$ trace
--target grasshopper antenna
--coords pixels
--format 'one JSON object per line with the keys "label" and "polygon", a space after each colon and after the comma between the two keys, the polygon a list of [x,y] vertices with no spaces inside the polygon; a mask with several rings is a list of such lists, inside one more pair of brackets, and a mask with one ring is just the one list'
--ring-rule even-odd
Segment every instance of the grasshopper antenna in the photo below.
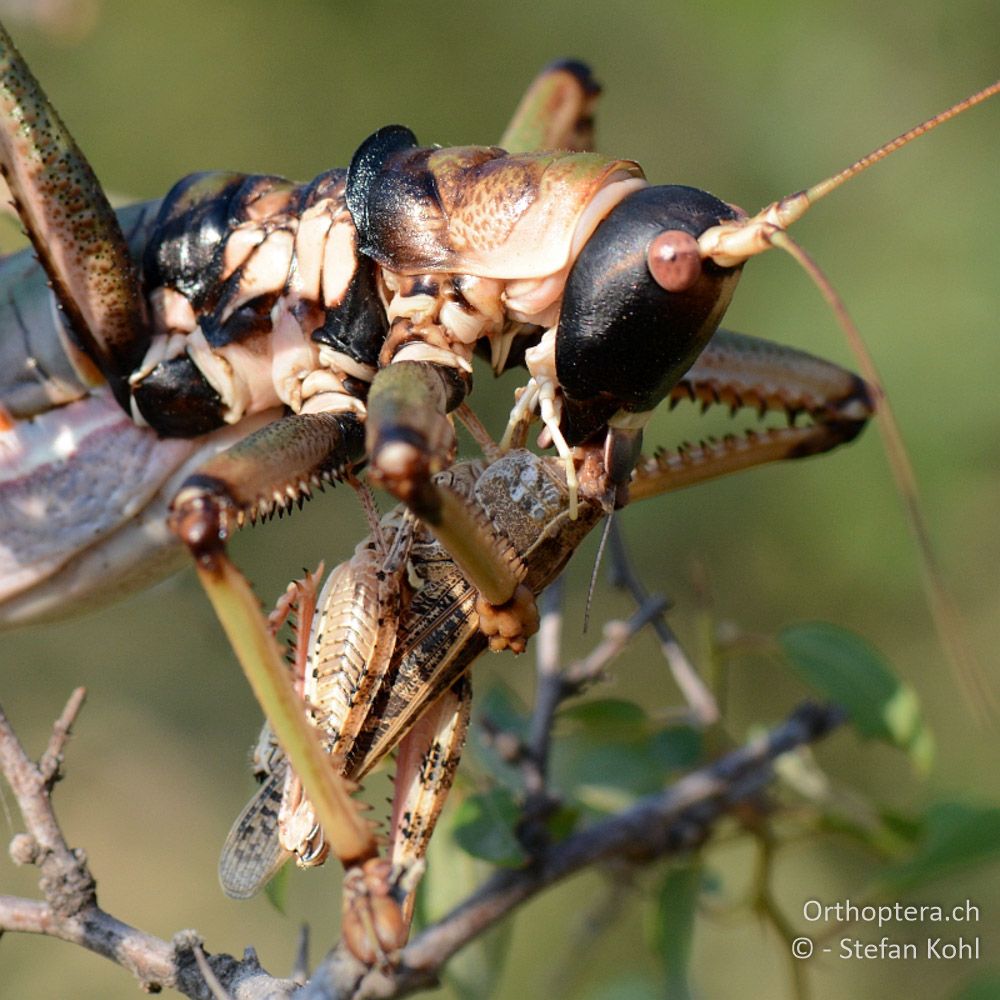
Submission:
{"label": "grasshopper antenna", "polygon": [[609,538],[612,532],[612,526],[614,518],[614,511],[612,510],[606,516],[592,571],[587,594],[582,630],[584,634],[588,631],[593,600],[598,574]]}
{"label": "grasshopper antenna", "polygon": [[347,483],[355,490],[362,508],[370,533],[379,545],[383,545],[381,526],[381,515],[373,493],[369,485],[351,474],[346,479]]}
{"label": "grasshopper antenna", "polygon": [[464,401],[455,411],[457,416],[480,449],[489,464],[501,457],[502,451],[474,412]]}
{"label": "grasshopper antenna", "polygon": [[701,254],[723,266],[734,266],[775,246],[790,254],[810,276],[833,311],[865,379],[870,383],[880,416],[877,422],[892,474],[905,511],[906,519],[920,556],[921,573],[930,610],[947,659],[958,684],[974,714],[982,723],[1000,715],[1000,700],[981,664],[964,642],[960,614],[945,585],[922,512],[916,478],[896,420],[870,352],[838,293],[810,255],[786,233],[787,226],[800,219],[813,204],[852,178],[920,136],[1000,92],[1000,80],[912,128],[864,156],[845,169],[805,189],[769,205],[753,217],[712,227],[698,240]]}

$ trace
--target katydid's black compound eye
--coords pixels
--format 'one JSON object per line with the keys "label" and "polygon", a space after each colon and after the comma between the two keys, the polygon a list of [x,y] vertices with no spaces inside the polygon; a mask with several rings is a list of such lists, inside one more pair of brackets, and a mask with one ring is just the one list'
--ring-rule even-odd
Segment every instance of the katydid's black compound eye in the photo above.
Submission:
{"label": "katydid's black compound eye", "polygon": [[683,292],[692,287],[701,275],[702,263],[698,241],[690,234],[681,230],[667,230],[655,237],[651,243],[647,255],[647,266],[655,282],[667,292]]}
{"label": "katydid's black compound eye", "polygon": [[699,254],[697,238],[710,227],[743,217],[740,212],[712,195],[694,188],[673,185],[642,188],[625,197],[600,223],[578,255],[567,278],[556,339],[556,373],[564,397],[564,432],[572,443],[579,443],[620,410],[642,413],[655,408],[691,364],[717,327],[731,296],[740,268],[723,268]]}

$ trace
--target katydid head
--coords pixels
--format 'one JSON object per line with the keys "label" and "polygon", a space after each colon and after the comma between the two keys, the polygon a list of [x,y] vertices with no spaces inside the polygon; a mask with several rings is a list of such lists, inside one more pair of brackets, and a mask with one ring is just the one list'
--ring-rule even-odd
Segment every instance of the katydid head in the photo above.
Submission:
{"label": "katydid head", "polygon": [[597,227],[579,253],[567,278],[555,347],[555,362],[571,441],[580,441],[618,412],[647,413],[658,405],[707,343],[727,308],[742,266],[721,266],[700,254],[698,239],[707,229],[740,222],[741,211],[696,188],[672,185],[642,188],[623,199]]}
{"label": "katydid head", "polygon": [[[725,310],[743,263],[774,246],[786,250],[805,268],[833,309],[877,404],[885,450],[921,556],[930,605],[947,658],[971,706],[979,712],[991,702],[998,712],[990,683],[966,648],[957,626],[957,612],[939,574],[918,500],[914,473],[872,359],[840,299],[820,269],[787,233],[787,228],[805,214],[814,203],[850,179],[914,139],[1000,92],[1000,80],[904,133],[818,184],[774,202],[750,217],[701,192],[680,188],[649,188],[628,197],[602,222],[575,262],[567,282],[556,350],[556,370],[563,397],[563,433],[569,443],[580,443],[606,425],[605,465],[610,481],[621,490],[628,481],[641,443],[642,429],[651,411],[678,381],[714,331]],[[651,212],[660,230],[650,233],[646,221],[631,217],[632,207],[669,192],[689,192],[695,207],[690,225]],[[624,238],[618,234],[618,221],[627,219],[634,231]]]}

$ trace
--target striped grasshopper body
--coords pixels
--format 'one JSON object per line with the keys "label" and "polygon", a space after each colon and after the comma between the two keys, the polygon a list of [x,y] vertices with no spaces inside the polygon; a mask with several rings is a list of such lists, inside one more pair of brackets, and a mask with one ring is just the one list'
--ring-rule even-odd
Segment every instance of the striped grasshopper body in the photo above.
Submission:
{"label": "striped grasshopper body", "polygon": [[[388,753],[398,752],[388,853],[351,867],[345,880],[344,934],[352,949],[365,961],[383,958],[404,943],[423,856],[457,768],[472,699],[467,669],[491,642],[479,626],[478,593],[440,542],[400,507],[381,520],[378,537],[364,540],[349,561],[334,569],[316,598],[314,576],[299,583],[286,600],[296,608],[299,634],[291,669],[306,712],[340,774],[353,785],[363,779]],[[520,581],[535,595],[549,584],[606,510],[600,500],[585,500],[574,520],[569,517],[569,495],[561,463],[517,449],[491,464],[464,462],[437,476],[437,485],[466,500],[490,527]],[[309,801],[266,723],[254,753],[254,768],[261,785],[234,824],[222,852],[219,869],[224,891],[239,899],[255,894],[292,855],[303,868],[323,863],[330,851]]]}
{"label": "striped grasshopper body", "polygon": [[[538,624],[530,601],[557,577],[585,536],[613,507],[615,491],[608,488],[603,452],[596,448],[583,458],[579,500],[573,504],[563,461],[515,449],[490,462],[462,462],[435,476],[434,484],[441,506],[460,513],[475,532],[477,545],[506,571],[509,602],[486,602],[451,550],[401,506],[382,519],[377,536],[360,544],[351,560],[332,572],[312,611],[311,582],[295,590],[301,635],[294,658],[294,684],[312,728],[319,729],[338,776],[352,787],[394,749],[397,756],[389,851],[379,860],[371,833],[365,846],[335,851],[345,864],[344,933],[350,947],[364,962],[386,961],[405,941],[423,857],[457,766],[470,710],[469,666],[487,647],[523,649],[522,637]],[[707,350],[677,387],[672,400],[809,415],[797,423],[657,455],[640,463],[631,481],[631,498],[641,499],[761,463],[816,454],[855,438],[872,412],[865,383],[849,372],[798,351],[780,350],[749,338],[728,335],[720,351]],[[234,824],[222,852],[219,877],[227,894],[243,898],[257,892],[292,854],[303,867],[323,863],[330,847],[300,784],[266,725],[254,754],[261,787]],[[725,364],[734,353],[745,355],[739,370],[752,373],[744,382]],[[211,596],[212,573],[201,573]],[[232,637],[244,627],[225,622]]]}

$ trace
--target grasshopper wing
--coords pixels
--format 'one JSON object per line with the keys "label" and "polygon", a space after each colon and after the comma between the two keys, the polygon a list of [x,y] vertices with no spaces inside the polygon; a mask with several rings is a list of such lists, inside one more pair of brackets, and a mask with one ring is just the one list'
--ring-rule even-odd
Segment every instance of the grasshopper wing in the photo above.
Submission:
{"label": "grasshopper wing", "polygon": [[283,761],[271,772],[234,822],[223,846],[218,867],[219,882],[226,895],[236,899],[247,899],[258,893],[292,855],[279,844],[278,821],[288,763]]}

